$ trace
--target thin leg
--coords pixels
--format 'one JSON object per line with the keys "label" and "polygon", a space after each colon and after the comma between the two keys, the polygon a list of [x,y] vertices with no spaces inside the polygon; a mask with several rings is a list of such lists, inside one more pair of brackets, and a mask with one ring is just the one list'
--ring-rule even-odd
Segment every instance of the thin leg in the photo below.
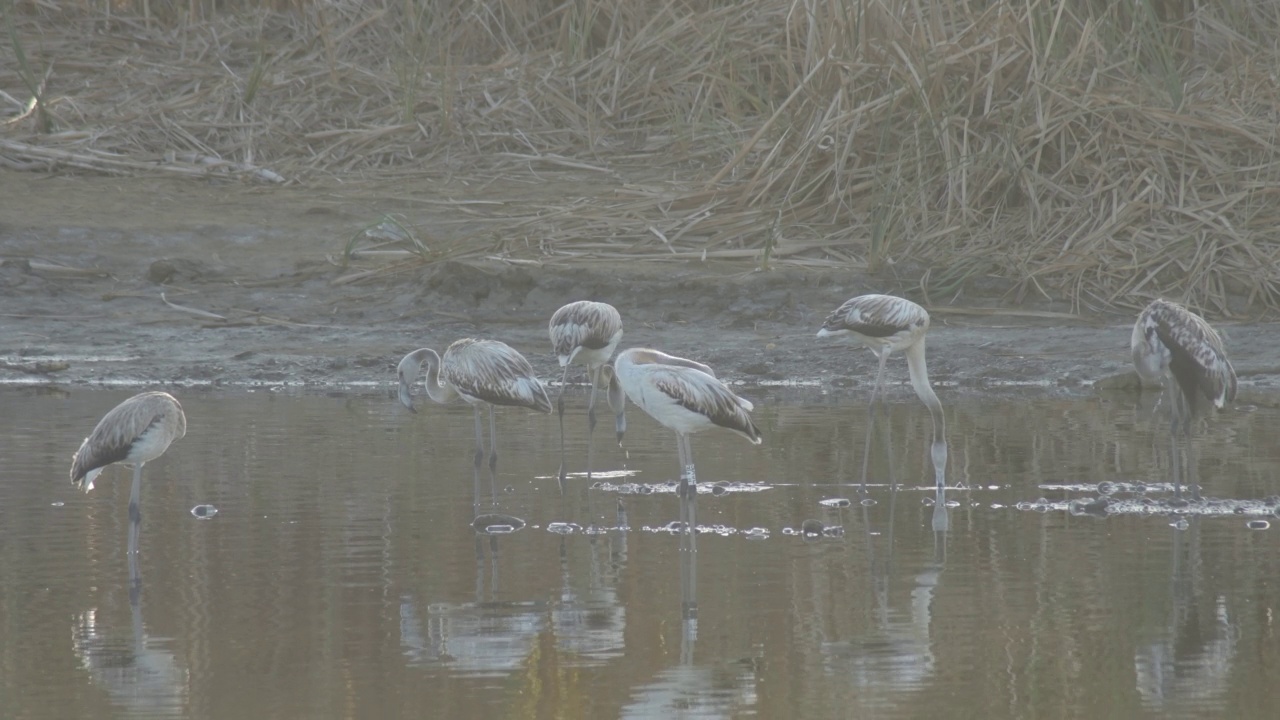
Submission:
{"label": "thin leg", "polygon": [[557,411],[559,416],[560,434],[560,468],[558,472],[558,481],[562,495],[563,493],[563,486],[567,476],[565,468],[565,441],[564,418],[564,394],[569,366],[567,363],[564,368],[559,394],[557,398]]}
{"label": "thin leg", "polygon": [[489,471],[491,482],[491,492],[494,505],[497,505],[496,480],[496,470],[498,455],[496,445],[496,424],[493,405],[489,405],[490,442]]}
{"label": "thin leg", "polygon": [[128,539],[128,554],[131,559],[138,554],[138,540],[141,520],[140,503],[141,476],[144,463],[139,463],[135,466],[130,496],[129,511],[130,527]]}
{"label": "thin leg", "polygon": [[682,436],[677,433],[677,442],[678,460],[680,468],[679,477],[680,488],[677,495],[683,496],[686,489],[687,480],[686,475],[687,461],[685,451],[685,447]]}
{"label": "thin leg", "polygon": [[869,458],[872,439],[872,432],[874,427],[876,400],[881,391],[882,384],[889,352],[885,350],[879,353],[879,367],[876,382],[874,386],[868,413],[868,426],[866,440],[864,446],[864,455],[861,485],[862,495],[867,496],[867,480],[869,464]]}
{"label": "thin leg", "polygon": [[[680,520],[683,524],[685,533],[681,538],[680,544],[681,550],[690,553],[696,553],[696,534],[697,530],[696,509],[697,498],[695,493],[678,498],[680,509]],[[682,575],[686,569],[682,564]]]}
{"label": "thin leg", "polygon": [[682,454],[684,458],[684,468],[682,474],[681,489],[683,494],[692,495],[697,494],[697,485],[695,465],[688,436],[682,435],[679,440],[683,450]]}
{"label": "thin leg", "polygon": [[1184,475],[1191,490],[1192,499],[1196,501],[1201,500],[1200,487],[1198,480],[1198,464],[1196,454],[1196,448],[1191,429],[1193,425],[1192,421],[1188,420],[1185,435],[1185,447],[1186,469]]}
{"label": "thin leg", "polygon": [[896,480],[896,476],[894,460],[894,448],[892,440],[892,420],[889,411],[889,406],[884,395],[881,394],[879,403],[885,407],[885,424],[883,430],[884,445],[888,460],[889,482],[891,490],[895,487]]}
{"label": "thin leg", "polygon": [[475,438],[476,445],[474,453],[473,466],[474,471],[473,506],[479,506],[481,494],[480,487],[480,469],[483,462],[484,454],[482,431],[482,424],[480,412],[478,405],[473,406]]}
{"label": "thin leg", "polygon": [[594,407],[602,366],[588,366],[588,375],[591,385],[588,409],[588,443],[587,466],[587,480],[592,481],[593,454],[592,439],[597,420]]}

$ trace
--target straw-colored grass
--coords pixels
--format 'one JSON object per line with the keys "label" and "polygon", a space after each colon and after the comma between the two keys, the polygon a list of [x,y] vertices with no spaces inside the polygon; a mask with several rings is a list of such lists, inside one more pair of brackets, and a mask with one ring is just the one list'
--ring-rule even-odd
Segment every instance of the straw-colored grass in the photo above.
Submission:
{"label": "straw-colored grass", "polygon": [[1076,308],[1137,307],[1160,294],[1221,314],[1280,307],[1277,129],[1280,3],[1249,0],[1194,3],[1177,0],[753,0],[475,0],[429,3],[410,0],[345,0],[212,11],[200,2],[75,4],[29,0],[6,11],[10,40],[0,50],[0,161],[17,168],[82,167],[111,172],[225,173],[262,181],[395,178],[423,174],[568,173],[578,194],[551,183],[541,212],[486,213],[498,231],[536,240],[507,253],[545,260],[581,257],[739,258],[762,264],[845,265],[919,278],[930,302],[947,302],[971,279],[994,274],[1016,281],[1015,299],[1033,295],[1070,300]]}

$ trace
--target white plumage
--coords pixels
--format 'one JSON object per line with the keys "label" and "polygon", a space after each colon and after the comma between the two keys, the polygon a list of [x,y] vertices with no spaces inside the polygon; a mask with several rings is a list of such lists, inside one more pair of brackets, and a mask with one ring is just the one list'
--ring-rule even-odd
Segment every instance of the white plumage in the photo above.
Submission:
{"label": "white plumage", "polygon": [[423,363],[427,364],[426,383],[427,396],[437,403],[448,403],[460,398],[472,406],[474,412],[476,447],[474,456],[477,488],[479,480],[479,469],[484,456],[480,407],[485,404],[489,407],[490,439],[489,467],[491,483],[495,483],[497,457],[496,444],[496,428],[493,409],[497,405],[523,407],[547,414],[552,410],[544,385],[536,376],[526,358],[507,344],[497,341],[466,338],[455,341],[447,348],[442,358],[431,348],[421,348],[406,355],[398,365],[399,399],[408,409],[413,410],[411,387],[421,373]]}
{"label": "white plumage", "polygon": [[182,408],[176,399],[164,392],[146,392],[134,396],[122,402],[107,413],[84,440],[73,457],[70,477],[73,484],[86,492],[93,489],[95,480],[106,466],[116,463],[131,464],[134,468],[130,500],[130,528],[128,552],[131,557],[137,553],[138,534],[141,517],[139,505],[142,467],[147,463],[161,456],[173,441],[185,437],[186,421]]}
{"label": "white plumage", "polygon": [[596,422],[594,406],[602,369],[614,352],[623,335],[621,316],[613,306],[602,302],[578,301],[561,306],[551,317],[548,330],[552,348],[563,370],[560,391],[556,403],[559,418],[561,439],[561,465],[557,476],[562,484],[566,477],[564,462],[564,402],[563,397],[570,364],[585,365],[591,387],[588,408],[588,460],[587,475],[591,478],[591,440]]}
{"label": "white plumage", "polygon": [[947,450],[945,438],[945,419],[941,405],[929,382],[926,360],[926,336],[931,319],[923,307],[906,299],[889,295],[871,294],[852,298],[844,303],[827,317],[816,336],[823,337],[849,334],[872,350],[880,362],[871,399],[867,440],[864,451],[862,490],[866,491],[867,463],[875,414],[875,400],[881,393],[887,360],[892,352],[905,352],[913,389],[929,410],[933,427],[931,455],[935,470],[935,481],[938,486],[944,485]]}
{"label": "white plumage", "polygon": [[[762,443],[761,435],[748,414],[753,408],[751,403],[735,394],[704,364],[649,349],[633,348],[620,352],[613,366],[613,377],[626,396],[657,421],[677,434],[682,493],[687,491],[689,485],[696,485],[696,477],[688,435],[714,427],[728,429],[756,444]],[[611,403],[618,393],[611,392]]]}

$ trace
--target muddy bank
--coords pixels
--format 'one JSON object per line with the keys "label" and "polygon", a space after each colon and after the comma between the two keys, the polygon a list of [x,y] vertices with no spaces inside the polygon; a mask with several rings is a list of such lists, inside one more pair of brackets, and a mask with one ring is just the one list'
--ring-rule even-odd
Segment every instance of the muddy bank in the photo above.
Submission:
{"label": "muddy bank", "polygon": [[[853,272],[785,267],[762,273],[749,264],[597,261],[549,264],[445,261],[342,283],[353,271],[334,259],[365,213],[361,196],[322,206],[309,196],[167,186],[158,192],[180,195],[181,203],[154,202],[152,181],[73,179],[74,202],[67,205],[64,187],[50,196],[26,178],[0,172],[0,186],[23,211],[0,225],[0,299],[0,382],[70,384],[123,382],[343,386],[390,385],[398,358],[418,346],[442,347],[463,335],[501,339],[525,353],[543,378],[558,376],[545,331],[551,312],[567,301],[586,298],[609,302],[620,308],[626,328],[623,346],[647,345],[706,361],[728,378],[752,384],[787,383],[846,386],[869,382],[874,356],[843,341],[818,340],[813,336],[827,313],[851,295],[886,291],[923,301],[907,278],[871,277]],[[932,380],[965,389],[1025,384],[1055,392],[1087,392],[1134,383],[1127,355],[1129,317],[1079,317],[1051,304],[1012,307],[999,280],[948,303],[933,302],[929,357]],[[1280,372],[1275,324],[1220,324],[1242,380],[1243,395],[1268,394]],[[893,378],[905,381],[905,367],[896,368]]]}

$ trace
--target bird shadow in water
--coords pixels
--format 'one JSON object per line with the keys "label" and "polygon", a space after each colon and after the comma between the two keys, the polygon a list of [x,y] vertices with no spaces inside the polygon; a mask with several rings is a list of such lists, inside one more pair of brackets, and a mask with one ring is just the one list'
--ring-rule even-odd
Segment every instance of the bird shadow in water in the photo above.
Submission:
{"label": "bird shadow in water", "polygon": [[130,631],[127,637],[115,631],[107,620],[115,614],[108,607],[88,609],[77,616],[73,628],[73,651],[94,683],[104,689],[113,704],[124,709],[128,716],[178,716],[189,706],[189,674],[169,648],[174,642],[170,638],[147,636],[143,619],[142,586],[135,559],[131,557],[128,588],[130,612]]}

